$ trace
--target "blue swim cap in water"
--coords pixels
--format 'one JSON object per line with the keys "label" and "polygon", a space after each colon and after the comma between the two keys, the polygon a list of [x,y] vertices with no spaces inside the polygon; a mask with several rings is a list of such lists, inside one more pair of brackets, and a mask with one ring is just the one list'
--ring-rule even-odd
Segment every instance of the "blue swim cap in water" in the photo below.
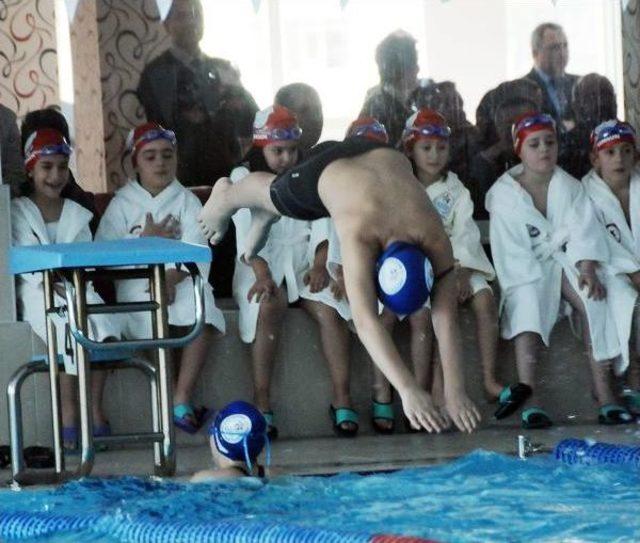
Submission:
{"label": "blue swim cap in water", "polygon": [[391,244],[379,257],[376,264],[376,285],[379,299],[385,306],[398,315],[408,315],[420,309],[429,298],[433,286],[434,278],[433,270],[429,260],[423,252],[416,246],[407,242],[397,241]]}
{"label": "blue swim cap in water", "polygon": [[234,461],[244,460],[251,471],[252,464],[268,442],[266,421],[262,413],[251,404],[243,401],[235,401],[228,404],[219,411],[209,428],[208,433],[213,439],[217,450],[224,456]]}

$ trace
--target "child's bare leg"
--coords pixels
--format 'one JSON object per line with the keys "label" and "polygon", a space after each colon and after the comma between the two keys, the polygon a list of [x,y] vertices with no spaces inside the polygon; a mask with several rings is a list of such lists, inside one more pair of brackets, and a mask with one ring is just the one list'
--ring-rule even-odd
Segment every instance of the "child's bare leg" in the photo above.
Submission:
{"label": "child's bare leg", "polygon": [[434,334],[431,319],[431,313],[429,309],[424,308],[409,316],[409,320],[411,331],[410,348],[411,346],[411,357],[415,376],[419,386],[425,390],[431,391],[432,383],[432,366],[433,344]]}
{"label": "child's bare leg", "polygon": [[78,412],[77,401],[77,379],[75,376],[64,373],[60,373],[60,388],[62,419],[63,427],[75,427],[77,423],[77,416]]}
{"label": "child's bare leg", "polygon": [[[376,364],[372,364],[372,374],[373,388],[372,395],[375,402],[383,404],[387,404],[392,402],[392,388],[389,382],[384,375],[378,368]],[[383,325],[391,335],[397,321],[397,317],[391,311],[384,309],[380,319]],[[386,419],[374,419],[376,425],[382,431],[391,431],[394,425],[394,421]]]}
{"label": "child's bare leg", "polygon": [[180,363],[180,367],[174,393],[174,404],[189,404],[190,400],[201,370],[206,361],[215,331],[211,325],[205,325],[200,335],[193,341],[181,349]]}
{"label": "child's bare leg", "polygon": [[630,345],[630,361],[625,380],[625,386],[637,391],[640,390],[640,301],[638,301],[635,306],[632,324],[632,331]]}
{"label": "child's bare leg", "polygon": [[538,362],[541,339],[537,333],[531,332],[524,332],[514,337],[515,355],[519,381],[529,386],[533,390],[530,403],[533,405],[539,405],[536,392],[535,373],[535,368]]}
{"label": "child's bare leg", "polygon": [[268,300],[260,303],[260,307],[255,340],[252,346],[252,358],[254,393],[254,402],[258,409],[264,412],[271,412],[270,397],[270,386],[275,357],[278,345],[278,341],[287,304],[286,292],[282,289],[278,289],[277,294]]}
{"label": "child's bare leg", "polygon": [[487,289],[482,289],[475,294],[471,300],[471,305],[474,312],[476,324],[476,332],[483,373],[483,380],[486,393],[489,398],[497,398],[504,387],[497,381],[496,371],[498,332],[498,315],[495,300],[491,290]]}
{"label": "child's bare leg", "polygon": [[100,370],[92,366],[91,373],[92,415],[94,426],[104,425],[108,422],[103,410],[103,394],[108,372],[105,370]]}
{"label": "child's bare leg", "polygon": [[270,199],[270,185],[275,176],[262,172],[254,172],[234,185],[229,178],[220,178],[214,185],[210,196],[202,210],[198,219],[204,235],[214,244],[219,243],[222,239],[227,229],[230,218],[239,208],[250,208],[263,211],[275,216],[280,215]]}
{"label": "child's bare leg", "polygon": [[[316,322],[319,328],[323,353],[328,364],[333,389],[332,404],[335,408],[342,407],[351,408],[349,361],[350,349],[350,333],[346,323],[333,308],[320,302],[308,300],[302,300],[302,306]],[[358,427],[352,422],[346,421],[341,425],[346,431],[354,430]]]}
{"label": "child's bare leg", "polygon": [[579,295],[575,291],[563,273],[562,282],[562,296],[569,302],[573,309],[579,313],[582,325],[583,340],[588,356],[592,375],[594,391],[598,402],[600,406],[617,403],[614,392],[614,386],[612,378],[612,368],[611,361],[598,361],[594,360],[592,353],[589,324],[584,305]]}

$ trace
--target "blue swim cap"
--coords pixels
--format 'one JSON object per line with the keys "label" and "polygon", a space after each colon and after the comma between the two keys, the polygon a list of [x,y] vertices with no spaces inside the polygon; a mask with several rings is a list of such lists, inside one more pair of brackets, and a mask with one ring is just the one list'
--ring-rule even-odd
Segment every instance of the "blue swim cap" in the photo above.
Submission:
{"label": "blue swim cap", "polygon": [[379,257],[376,264],[376,285],[379,299],[385,306],[398,315],[408,315],[420,309],[429,298],[433,286],[434,278],[433,270],[429,260],[423,252],[415,245],[405,242],[398,241],[392,243]]}
{"label": "blue swim cap", "polygon": [[220,410],[209,428],[208,433],[213,439],[217,450],[224,456],[234,461],[245,460],[249,469],[268,441],[266,421],[262,413],[251,404],[244,401],[233,401]]}

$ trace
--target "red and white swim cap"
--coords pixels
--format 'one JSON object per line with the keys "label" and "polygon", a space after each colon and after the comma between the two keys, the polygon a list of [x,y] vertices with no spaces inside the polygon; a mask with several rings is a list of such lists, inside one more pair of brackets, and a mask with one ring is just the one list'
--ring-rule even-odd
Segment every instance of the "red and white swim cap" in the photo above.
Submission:
{"label": "red and white swim cap", "polygon": [[32,133],[26,141],[24,149],[25,163],[25,167],[27,171],[31,171],[39,159],[43,156],[63,155],[69,157],[72,151],[68,142],[60,132],[51,128],[42,128]]}
{"label": "red and white swim cap", "polygon": [[280,141],[297,141],[301,138],[302,131],[298,124],[296,115],[286,107],[279,105],[274,105],[256,113],[253,125],[253,146],[262,147]]}
{"label": "red and white swim cap", "polygon": [[515,153],[519,156],[523,143],[529,135],[539,131],[546,130],[556,131],[556,124],[553,118],[549,115],[545,113],[529,112],[518,117],[512,126],[512,135]]}
{"label": "red and white swim cap", "polygon": [[377,118],[370,116],[363,116],[352,122],[347,131],[346,138],[363,138],[374,141],[384,143],[389,143],[389,138],[385,126]]}
{"label": "red and white swim cap", "polygon": [[407,119],[402,136],[402,141],[405,152],[409,152],[413,149],[414,143],[420,139],[427,139],[432,138],[446,140],[450,139],[451,130],[447,123],[445,118],[441,114],[434,110],[426,108],[422,108]]}
{"label": "red and white swim cap", "polygon": [[147,122],[131,130],[127,138],[126,146],[127,152],[131,154],[134,167],[136,164],[136,157],[139,151],[148,143],[161,139],[169,141],[175,149],[177,142],[176,137],[174,132],[166,129],[159,124],[154,122]]}

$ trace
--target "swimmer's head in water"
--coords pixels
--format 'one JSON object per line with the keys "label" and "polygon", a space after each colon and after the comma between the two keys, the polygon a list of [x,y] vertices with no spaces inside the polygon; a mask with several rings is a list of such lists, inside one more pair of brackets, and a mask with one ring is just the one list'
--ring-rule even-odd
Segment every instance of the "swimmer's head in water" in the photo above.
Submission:
{"label": "swimmer's head in water", "polygon": [[130,131],[126,143],[126,151],[131,154],[133,164],[136,165],[136,158],[141,149],[150,142],[162,139],[168,141],[175,148],[177,145],[176,137],[174,132],[163,127],[159,124],[154,122],[149,122],[138,126]]}
{"label": "swimmer's head in water", "polygon": [[382,143],[389,143],[389,138],[385,126],[377,118],[370,116],[364,116],[355,120],[349,127],[346,134],[345,138],[362,138]]}
{"label": "swimmer's head in water", "polygon": [[242,401],[235,401],[228,404],[218,412],[217,416],[210,426],[208,432],[218,452],[232,461],[245,461],[249,469],[268,442],[266,421],[263,415],[252,404]]}
{"label": "swimmer's head in water", "polygon": [[408,315],[420,309],[429,298],[433,286],[434,278],[433,270],[429,260],[426,256],[417,246],[405,242],[397,241],[388,246],[379,257],[376,264],[376,285],[379,298],[383,305],[398,315]]}
{"label": "swimmer's head in water", "polygon": [[417,140],[422,139],[439,139],[448,141],[451,134],[451,130],[445,118],[441,114],[434,110],[426,108],[422,108],[407,119],[402,136],[402,141],[405,152],[410,153]]}
{"label": "swimmer's head in water", "polygon": [[556,124],[553,118],[549,115],[545,113],[528,112],[517,118],[512,127],[512,138],[516,155],[520,155],[522,145],[528,136],[538,131],[549,130],[555,133],[556,129]]}
{"label": "swimmer's head in water", "polygon": [[276,104],[256,113],[253,128],[253,146],[262,147],[273,143],[285,141],[299,141],[302,135],[302,131],[298,124],[296,115],[286,107]]}
{"label": "swimmer's head in water", "polygon": [[51,128],[43,128],[33,132],[30,137],[26,140],[24,149],[25,163],[26,170],[30,172],[41,157],[57,155],[70,156],[72,150],[69,144],[61,132]]}

